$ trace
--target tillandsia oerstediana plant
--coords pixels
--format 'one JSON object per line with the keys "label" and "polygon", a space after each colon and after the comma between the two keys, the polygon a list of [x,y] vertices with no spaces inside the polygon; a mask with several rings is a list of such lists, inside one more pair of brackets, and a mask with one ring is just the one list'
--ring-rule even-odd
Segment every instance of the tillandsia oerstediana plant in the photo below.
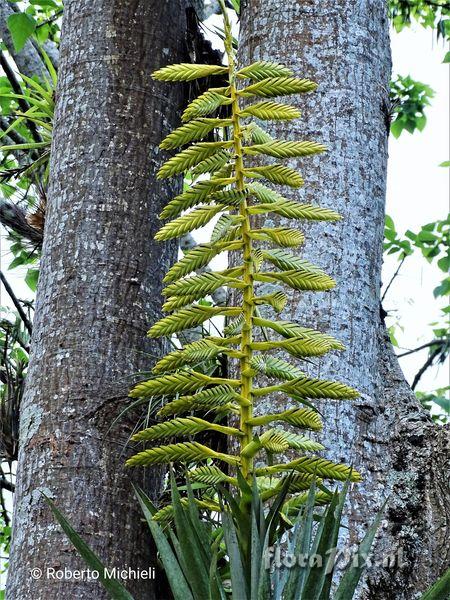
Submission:
{"label": "tillandsia oerstediana plant", "polygon": [[[135,386],[130,396],[141,398],[162,397],[170,399],[157,414],[167,419],[136,434],[134,440],[154,443],[166,438],[189,438],[178,442],[149,448],[131,457],[126,463],[131,466],[180,461],[189,465],[188,475],[191,480],[212,487],[221,483],[237,485],[237,479],[223,471],[221,463],[232,465],[231,473],[239,470],[247,481],[256,480],[266,500],[276,495],[287,472],[295,472],[289,487],[288,508],[296,509],[306,494],[294,495],[308,489],[312,478],[359,481],[360,475],[349,467],[306,453],[323,449],[321,445],[295,430],[319,431],[322,427],[320,415],[310,401],[316,399],[353,399],[359,394],[343,383],[306,377],[295,365],[270,354],[281,350],[298,359],[323,355],[331,350],[343,348],[342,344],[329,335],[289,322],[264,318],[259,306],[281,313],[286,303],[286,296],[281,290],[258,295],[260,282],[289,286],[295,290],[324,291],[334,287],[334,281],[320,269],[286,250],[303,244],[304,236],[297,228],[257,228],[254,216],[271,213],[296,220],[336,221],[341,217],[332,210],[287,199],[260,181],[297,188],[303,185],[302,177],[293,169],[278,163],[255,164],[253,156],[281,159],[316,154],[326,150],[322,144],[310,141],[284,141],[273,139],[254,120],[290,120],[301,116],[296,107],[269,100],[275,97],[314,91],[317,85],[308,79],[298,79],[283,65],[262,61],[238,69],[231,27],[222,2],[224,17],[224,41],[228,65],[175,64],[159,69],[152,76],[159,81],[188,81],[207,76],[228,77],[227,85],[209,89],[189,104],[182,116],[184,124],[168,135],[160,145],[163,150],[186,147],[166,161],[157,174],[160,179],[179,175],[189,170],[194,178],[192,185],[165,206],[160,218],[169,220],[154,237],[160,241],[173,239],[204,226],[220,215],[213,229],[211,241],[193,248],[171,267],[165,278],[163,310],[170,313],[150,328],[149,337],[172,336],[221,315],[229,320],[223,336],[209,336],[169,353],[154,366],[154,377]],[[209,376],[195,370],[194,365],[221,355],[239,361],[239,378]],[[258,408],[261,398],[275,392],[282,392],[296,403],[294,407],[272,414],[259,414]],[[242,302],[232,306],[212,306],[200,301],[222,286],[242,291]],[[192,439],[196,434],[209,430],[231,437],[229,454],[218,452]],[[201,272],[214,256],[232,251],[241,257],[240,264],[220,271]],[[258,373],[277,380],[273,385],[258,388],[255,384]],[[303,453],[290,461],[274,459],[274,455],[284,455],[290,448]],[[266,452],[270,459],[266,465],[254,467],[254,459],[259,452]],[[258,329],[270,330],[280,337],[259,341]],[[207,117],[221,107],[229,107],[224,118]],[[204,507],[218,508],[211,489]],[[199,141],[215,133],[214,141]],[[224,417],[238,416],[223,425]],[[277,422],[285,424],[283,428],[273,426]]]}

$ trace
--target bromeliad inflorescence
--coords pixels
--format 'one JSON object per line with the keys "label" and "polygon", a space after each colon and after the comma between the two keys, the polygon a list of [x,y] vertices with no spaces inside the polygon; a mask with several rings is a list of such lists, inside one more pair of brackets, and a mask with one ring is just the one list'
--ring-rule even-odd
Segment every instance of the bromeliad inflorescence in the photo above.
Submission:
{"label": "bromeliad inflorescence", "polygon": [[[154,366],[155,377],[139,384],[130,392],[134,398],[171,397],[159,412],[159,416],[168,419],[135,434],[134,441],[153,442],[175,437],[183,440],[146,449],[127,460],[130,466],[181,461],[189,465],[188,478],[208,487],[222,483],[237,484],[237,478],[226,474],[223,463],[230,465],[248,480],[255,478],[266,499],[276,495],[287,472],[294,472],[289,487],[288,506],[296,507],[296,494],[308,488],[312,477],[359,481],[359,474],[347,466],[310,454],[324,448],[297,430],[319,431],[322,427],[321,417],[310,402],[315,399],[354,399],[358,393],[342,383],[306,377],[295,365],[277,357],[280,350],[297,359],[323,355],[333,349],[342,349],[342,345],[333,337],[291,322],[267,318],[267,310],[283,311],[287,296],[280,290],[258,295],[261,281],[298,290],[326,291],[334,287],[334,281],[319,268],[288,251],[304,243],[304,236],[298,229],[283,227],[256,227],[253,216],[270,213],[295,220],[339,220],[339,215],[332,210],[284,198],[269,185],[274,184],[299,188],[304,183],[298,172],[280,163],[263,164],[253,158],[267,156],[279,159],[317,154],[325,150],[324,145],[309,141],[283,141],[271,138],[254,120],[290,120],[300,116],[296,107],[270,100],[275,97],[314,91],[317,85],[308,79],[298,79],[283,65],[261,61],[238,70],[229,20],[224,7],[224,37],[228,66],[180,64],[165,67],[152,74],[159,81],[189,81],[201,77],[226,76],[229,82],[223,87],[211,88],[190,103],[182,115],[184,124],[166,137],[160,147],[167,150],[185,146],[159,169],[158,178],[177,176],[189,170],[195,178],[191,186],[169,202],[160,217],[169,220],[155,236],[158,241],[170,240],[204,226],[218,216],[210,242],[196,246],[171,267],[164,280],[164,311],[170,313],[150,328],[149,337],[169,336],[197,326],[219,315],[228,318],[224,336],[209,336],[169,353]],[[195,371],[192,365],[221,355],[239,362],[239,378],[214,377]],[[295,407],[272,414],[259,414],[258,407],[261,397],[280,391],[294,401]],[[215,431],[239,442],[227,445],[239,451],[218,452],[190,438],[203,431]],[[243,301],[231,306],[210,306],[198,302],[222,286],[241,291]],[[200,272],[213,258],[224,252],[233,252],[241,257],[240,264],[220,271]],[[261,451],[272,457],[267,465],[254,467],[254,459]],[[256,387],[257,374],[276,379],[275,385]],[[289,462],[273,457],[285,454],[290,448],[302,454]],[[260,329],[270,330],[280,338],[261,341]],[[224,118],[208,117],[222,107],[228,108]],[[224,416],[238,416],[228,424],[223,424]],[[215,132],[215,141],[200,141]],[[209,506],[214,509],[213,495],[209,494]],[[225,127],[230,135],[220,135]]]}

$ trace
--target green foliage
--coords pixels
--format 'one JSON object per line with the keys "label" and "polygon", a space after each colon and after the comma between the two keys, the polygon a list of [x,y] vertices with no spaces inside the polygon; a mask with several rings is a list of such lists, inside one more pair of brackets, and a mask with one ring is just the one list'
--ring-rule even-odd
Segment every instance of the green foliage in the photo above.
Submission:
{"label": "green foliage", "polygon": [[[342,493],[324,491],[320,480],[305,480],[299,487],[307,492],[299,495],[295,512],[300,514],[294,525],[288,517],[293,504],[285,499],[291,487],[296,488],[295,476],[287,475],[276,486],[259,493],[255,479],[249,486],[239,472],[237,480],[231,480],[237,490],[231,493],[221,486],[232,478],[224,476],[215,468],[199,468],[199,480],[214,482],[219,490],[219,518],[213,521],[204,517],[204,503],[196,501],[189,483],[187,499],[181,498],[174,479],[171,486],[172,507],[162,515],[156,512],[152,503],[142,491],[137,491],[137,495],[159,553],[174,599],[190,598],[194,600],[209,598],[240,600],[305,600],[349,600],[353,597],[382,517],[380,511],[355,552],[352,560],[340,581],[335,594],[331,597],[331,583],[335,568],[334,558],[341,526],[341,519],[348,483]],[[273,497],[270,511],[264,511],[263,504],[266,497]],[[288,569],[280,560],[282,553],[290,556]],[[316,508],[318,498],[330,505],[325,509]],[[247,502],[249,507],[248,519],[242,508]],[[320,555],[321,560],[310,560]]]}
{"label": "green foliage", "polygon": [[[388,254],[397,255],[399,260],[399,265],[384,294],[383,299],[397,276],[404,261],[415,252],[419,251],[427,262],[436,264],[442,274],[442,279],[439,285],[434,289],[433,294],[436,299],[445,300],[445,305],[442,309],[440,321],[430,323],[433,338],[430,342],[410,351],[403,352],[400,357],[428,348],[428,357],[411,384],[414,390],[425,370],[436,364],[444,364],[450,353],[450,332],[448,324],[449,307],[447,299],[450,294],[450,278],[448,274],[450,267],[450,215],[445,219],[425,224],[417,233],[408,230],[403,237],[399,235],[391,217],[386,216],[384,251]],[[417,392],[418,397],[426,409],[435,404],[434,408],[440,407],[444,412],[448,412],[448,405],[444,408],[442,395],[438,392],[423,393]],[[392,342],[395,346],[399,345],[396,338],[396,325],[390,325],[389,329]],[[446,417],[435,415],[437,422],[445,422]]]}
{"label": "green foliage", "polygon": [[7,18],[7,25],[12,37],[15,51],[20,52],[28,39],[34,32],[36,28],[36,21],[29,15],[25,13],[14,13]]}
{"label": "green foliage", "polygon": [[[429,411],[434,410],[431,414],[434,421],[439,424],[443,425],[450,422],[450,399],[449,395],[450,391],[450,385],[444,388],[440,388],[428,393],[420,392],[416,392],[416,395],[424,408]],[[440,412],[436,412],[436,407],[440,408]],[[450,347],[447,350],[447,356],[450,351]]]}
{"label": "green foliage", "polygon": [[398,75],[396,80],[391,82],[390,94],[390,98],[393,109],[393,119],[391,125],[391,131],[394,137],[398,138],[404,130],[412,134],[415,130],[422,131],[426,124],[425,108],[430,105],[430,101],[434,96],[434,91],[427,85],[414,80],[409,76],[403,77]]}
{"label": "green foliage", "polygon": [[59,42],[60,27],[60,20],[63,10],[63,5],[61,0],[28,0],[20,3],[21,11],[16,12],[9,17],[7,21],[7,25],[13,41],[15,51],[20,52],[23,48],[25,44],[30,38],[34,38],[41,44],[49,40],[55,42]]}
{"label": "green foliage", "polygon": [[[261,317],[259,305],[279,313],[287,301],[280,287],[287,286],[295,290],[329,291],[336,283],[319,268],[284,249],[301,246],[305,236],[295,227],[263,227],[254,215],[273,212],[294,220],[336,221],[341,217],[330,209],[298,203],[279,194],[267,182],[297,188],[304,184],[297,170],[272,160],[323,153],[325,146],[313,141],[275,140],[250,119],[288,119],[299,116],[296,108],[270,101],[241,106],[242,99],[254,96],[268,97],[313,91],[317,86],[309,80],[297,79],[286,66],[260,61],[236,71],[235,52],[227,15],[224,28],[228,67],[205,65],[171,65],[158,70],[153,77],[163,81],[188,81],[201,76],[228,75],[227,87],[212,88],[190,103],[183,115],[184,124],[168,135],[160,146],[165,149],[183,148],[167,159],[157,174],[162,179],[190,171],[193,183],[166,205],[160,217],[168,220],[154,237],[161,241],[176,238],[216,220],[210,242],[193,248],[172,266],[164,279],[165,316],[151,327],[149,337],[172,336],[221,316],[229,319],[223,335],[184,344],[158,361],[153,370],[155,376],[136,385],[130,395],[137,399],[162,398],[164,403],[157,416],[170,419],[153,425],[135,435],[134,442],[161,441],[162,445],[141,450],[127,461],[128,466],[181,462],[189,466],[188,478],[203,485],[198,500],[217,510],[219,500],[213,486],[220,480],[236,487],[238,480],[223,473],[224,464],[239,468],[248,483],[254,478],[257,488],[262,488],[270,475],[277,486],[287,471],[294,470],[297,476],[321,475],[322,479],[359,481],[359,473],[347,466],[311,454],[324,448],[304,433],[322,430],[321,416],[312,403],[313,399],[341,400],[357,398],[357,391],[339,382],[309,378],[292,363],[271,354],[275,351],[306,360],[344,347],[329,335],[282,320]],[[239,365],[237,379],[203,374],[201,364],[221,356]],[[203,271],[211,259],[225,251],[234,251],[239,258],[235,267],[219,271]],[[282,394],[291,405],[272,414],[261,413],[261,398],[272,393]],[[235,305],[213,306],[202,301],[222,286],[235,291]],[[210,438],[201,437],[202,443],[195,440],[207,431],[229,439],[228,452],[219,452],[210,447]],[[304,488],[289,487],[290,516],[301,508]],[[258,372],[274,382],[266,387],[256,385]],[[270,293],[260,294],[259,283],[270,283],[275,289]],[[289,450],[298,456],[285,463],[280,455]],[[172,508],[163,508],[158,518],[174,513]],[[223,423],[223,416],[235,416],[229,425]],[[218,119],[213,113],[220,107],[224,107]]]}
{"label": "green foliage", "polygon": [[390,17],[397,32],[401,31],[406,27],[410,26],[413,20],[417,22],[424,27],[434,29],[439,37],[446,39],[450,38],[450,6],[447,0],[389,0],[389,9]]}

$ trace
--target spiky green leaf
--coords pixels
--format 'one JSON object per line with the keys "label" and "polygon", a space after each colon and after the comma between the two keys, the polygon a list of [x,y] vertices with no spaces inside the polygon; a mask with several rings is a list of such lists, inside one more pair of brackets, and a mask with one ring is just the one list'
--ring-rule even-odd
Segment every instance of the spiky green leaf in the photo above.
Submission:
{"label": "spiky green leaf", "polygon": [[320,431],[323,427],[320,415],[314,410],[307,408],[293,408],[279,413],[269,414],[251,418],[246,421],[247,425],[257,426],[264,425],[276,421],[282,421],[300,428],[309,429],[315,431]]}
{"label": "spiky green leaf", "polygon": [[320,457],[306,457],[306,456],[287,463],[276,464],[271,466],[258,468],[255,471],[257,476],[266,475],[288,471],[295,470],[300,472],[318,476],[327,479],[331,479],[341,481],[361,481],[361,475],[354,469],[344,464],[336,463]]}
{"label": "spiky green leaf", "polygon": [[262,61],[258,61],[240,69],[237,73],[237,76],[242,79],[249,78],[255,81],[260,81],[267,78],[292,76],[293,74],[292,70],[283,65],[274,62]]}
{"label": "spiky green leaf", "polygon": [[256,326],[269,328],[287,338],[301,338],[319,342],[327,345],[329,349],[343,350],[345,347],[341,342],[332,336],[310,328],[306,328],[292,322],[286,321],[274,321],[267,319],[263,319],[259,317],[255,317],[253,321]]}
{"label": "spiky green leaf", "polygon": [[206,272],[199,275],[186,277],[172,283],[163,289],[163,295],[168,297],[175,296],[190,296],[194,299],[199,299],[211,294],[220,287],[228,284],[234,281],[234,278],[227,277],[218,272]]}
{"label": "spiky green leaf", "polygon": [[185,256],[172,266],[164,278],[164,283],[169,283],[177,280],[192,272],[200,269],[207,265],[214,257],[223,252],[240,249],[240,242],[215,242],[217,243],[203,244],[199,245],[188,251]]}
{"label": "spiky green leaf", "polygon": [[305,182],[298,172],[291,168],[280,164],[257,166],[249,169],[245,169],[245,174],[249,177],[261,177],[278,184],[285,185],[295,188],[301,187]]}
{"label": "spiky green leaf", "polygon": [[279,358],[272,356],[266,356],[258,354],[253,356],[250,362],[251,367],[269,377],[274,377],[283,381],[287,381],[299,378],[304,376],[304,374],[301,370],[289,363]]}
{"label": "spiky green leaf", "polygon": [[210,89],[203,93],[189,104],[182,115],[182,121],[186,122],[194,118],[198,118],[212,113],[220,107],[231,103],[232,102],[231,98],[227,97],[227,88],[217,88],[215,89]]}
{"label": "spiky green leaf", "polygon": [[208,430],[223,433],[227,435],[239,436],[243,434],[237,429],[212,423],[200,418],[191,416],[192,417],[178,418],[164,422],[145,429],[137,433],[132,436],[132,441],[150,441],[170,437],[176,437],[193,436],[200,432]]}
{"label": "spiky green leaf", "polygon": [[238,314],[240,309],[221,307],[214,307],[194,305],[194,306],[177,311],[163,318],[153,325],[148,334],[151,337],[167,336],[182,330],[195,327],[217,315]]}
{"label": "spiky green leaf", "polygon": [[157,179],[164,179],[182,173],[213,155],[231,146],[231,142],[216,141],[218,142],[200,142],[189,147],[183,150],[167,160],[159,170],[157,174]]}
{"label": "spiky green leaf", "polygon": [[209,118],[199,118],[181,126],[169,134],[160,144],[160,148],[168,150],[169,149],[173,149],[187,144],[193,141],[202,139],[212,131],[217,128],[230,126],[233,122],[229,119]]}
{"label": "spiky green leaf", "polygon": [[290,381],[282,385],[283,391],[290,392],[302,398],[325,399],[355,399],[359,397],[358,391],[342,383],[333,381],[305,377]]}
{"label": "spiky green leaf", "polygon": [[278,158],[285,158],[305,156],[316,154],[326,151],[326,147],[319,143],[308,141],[288,141],[274,140],[270,142],[262,144],[257,144],[245,147],[245,153],[250,155],[257,154],[262,154],[272,156]]}
{"label": "spiky green leaf", "polygon": [[207,173],[213,173],[217,176],[216,171],[223,168],[227,164],[231,157],[231,155],[227,150],[223,150],[204,160],[199,163],[193,168],[191,170],[192,175],[196,176]]}
{"label": "spiky green leaf", "polygon": [[265,228],[257,230],[252,230],[251,235],[255,239],[267,240],[283,247],[296,247],[304,243],[304,235],[298,230],[290,228],[279,227],[277,228]]}
{"label": "spiky green leaf", "polygon": [[252,116],[264,120],[291,120],[300,117],[301,113],[296,107],[286,104],[269,101],[264,101],[247,106],[240,113],[241,117],[247,117]]}
{"label": "spiky green leaf", "polygon": [[200,78],[224,74],[228,72],[228,67],[218,65],[202,64],[179,63],[164,67],[152,73],[152,78],[159,81],[189,81]]}
{"label": "spiky green leaf", "polygon": [[163,373],[176,370],[186,365],[190,365],[209,360],[214,358],[226,350],[226,347],[222,347],[215,344],[212,340],[205,339],[201,339],[191,343],[180,349],[171,352],[158,361],[153,368],[153,373]]}
{"label": "spiky green leaf", "polygon": [[174,220],[169,222],[160,229],[155,236],[155,240],[159,241],[163,241],[179,237],[187,233],[191,232],[204,226],[220,212],[224,210],[224,207],[219,205],[211,205],[213,206],[199,207],[187,214],[182,215]]}
{"label": "spiky green leaf", "polygon": [[192,411],[200,411],[205,412],[209,411],[220,412],[224,411],[228,406],[232,406],[240,397],[238,393],[233,390],[230,386],[224,385],[218,385],[211,388],[205,389],[191,396],[183,396],[167,404],[158,412],[158,416],[164,417],[176,414],[180,414]]}
{"label": "spiky green leaf", "polygon": [[199,181],[194,184],[188,189],[174,198],[165,206],[160,215],[160,219],[172,218],[177,216],[184,211],[201,203],[208,203],[208,200],[206,200],[211,193],[224,187],[232,181],[231,179],[213,178],[212,179]]}
{"label": "spiky green leaf", "polygon": [[303,290],[324,291],[333,289],[336,284],[334,280],[324,273],[311,272],[305,269],[293,270],[280,272],[262,272],[255,275],[255,280],[265,282],[281,282],[286,284],[296,290]]}
{"label": "spiky green leaf", "polygon": [[131,457],[126,462],[127,466],[148,466],[152,464],[168,463],[176,461],[187,462],[196,462],[206,460],[211,458],[223,461],[233,465],[239,464],[239,459],[233,456],[217,452],[197,442],[187,442],[183,443],[173,444],[153,448],[142,451]]}
{"label": "spiky green leaf", "polygon": [[279,313],[283,310],[286,305],[287,301],[287,296],[283,292],[280,291],[265,295],[258,296],[253,299],[255,305],[269,305],[273,307],[275,311]]}
{"label": "spiky green leaf", "polygon": [[227,475],[221,471],[218,467],[214,466],[203,466],[192,470],[188,472],[188,477],[193,481],[200,482],[208,485],[215,486],[224,483],[228,483],[236,485],[236,479]]}
{"label": "spiky green leaf", "polygon": [[178,393],[193,391],[205,386],[208,382],[208,377],[200,373],[190,370],[186,370],[158,377],[138,383],[130,392],[130,396],[144,398],[155,396],[160,396]]}
{"label": "spiky green leaf", "polygon": [[313,91],[317,88],[317,84],[307,79],[300,79],[293,77],[275,77],[273,78],[267,78],[247,86],[240,94],[245,97],[257,96],[264,97],[270,97],[283,96],[292,94],[309,92]]}

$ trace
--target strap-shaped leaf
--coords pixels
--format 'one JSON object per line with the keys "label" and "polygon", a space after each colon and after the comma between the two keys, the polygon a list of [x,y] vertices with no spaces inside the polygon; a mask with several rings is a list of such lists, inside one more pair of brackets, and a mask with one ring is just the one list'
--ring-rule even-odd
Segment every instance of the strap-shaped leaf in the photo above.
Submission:
{"label": "strap-shaped leaf", "polygon": [[228,67],[218,65],[202,64],[179,63],[164,67],[152,73],[152,78],[161,81],[190,81],[199,78],[207,77],[213,75],[218,75],[228,73]]}
{"label": "strap-shaped leaf", "polygon": [[254,279],[263,282],[281,282],[286,284],[296,290],[302,290],[306,291],[310,290],[315,291],[324,291],[333,289],[337,283],[333,279],[324,273],[310,272],[304,268],[300,270],[296,270],[284,271],[280,273],[276,272],[262,272],[254,275]]}
{"label": "strap-shaped leaf", "polygon": [[149,337],[153,337],[166,336],[176,332],[195,327],[215,316],[220,315],[236,315],[241,312],[241,308],[219,307],[214,307],[194,305],[194,306],[177,311],[171,315],[164,317],[152,326],[148,333]]}
{"label": "strap-shaped leaf", "polygon": [[320,416],[316,411],[308,408],[293,408],[279,413],[269,414],[251,418],[246,421],[247,425],[257,426],[264,425],[276,421],[282,421],[300,428],[309,429],[315,431],[320,431],[323,426]]}
{"label": "strap-shaped leaf", "polygon": [[308,141],[288,141],[274,140],[270,142],[262,144],[256,144],[252,146],[245,147],[244,152],[249,155],[258,154],[262,154],[272,156],[278,158],[285,158],[306,156],[325,152],[327,147],[319,143]]}
{"label": "strap-shaped leaf", "polygon": [[204,160],[199,163],[193,168],[191,170],[192,175],[196,176],[207,173],[214,173],[223,167],[227,164],[231,157],[230,152],[223,150]]}
{"label": "strap-shaped leaf", "polygon": [[274,321],[267,319],[263,319],[259,317],[255,317],[253,320],[254,324],[260,327],[267,327],[287,338],[305,338],[317,341],[327,345],[330,350],[333,349],[342,350],[346,348],[341,342],[332,336],[310,328],[306,328],[292,322],[286,321]]}
{"label": "strap-shaped leaf", "polygon": [[273,165],[266,165],[253,167],[244,171],[247,177],[262,177],[274,183],[285,185],[295,188],[301,187],[305,182],[298,172],[291,168],[280,164],[275,164]]}
{"label": "strap-shaped leaf", "polygon": [[292,70],[283,65],[274,62],[262,61],[258,61],[240,69],[237,73],[237,76],[242,79],[248,78],[257,81],[271,77],[283,77],[292,76],[293,74]]}
{"label": "strap-shaped leaf", "polygon": [[216,466],[202,466],[188,472],[188,477],[193,481],[200,482],[208,485],[215,486],[222,483],[228,483],[234,485],[238,484],[236,478],[228,476],[224,473]]}
{"label": "strap-shaped leaf", "polygon": [[258,354],[253,356],[250,362],[251,367],[269,377],[274,377],[283,381],[287,381],[299,378],[304,376],[304,374],[301,370],[289,363],[279,358],[272,356],[266,356]]}
{"label": "strap-shaped leaf", "polygon": [[207,385],[209,377],[203,374],[190,370],[185,370],[177,373],[169,374],[141,382],[134,387],[130,393],[130,397],[140,397],[145,398],[155,396],[171,395],[176,393],[192,391],[196,390]]}
{"label": "strap-shaped leaf", "polygon": [[317,84],[307,79],[300,79],[293,77],[276,77],[272,78],[267,78],[247,86],[239,95],[246,97],[252,96],[269,97],[283,96],[292,94],[309,92],[313,91],[317,88]]}
{"label": "strap-shaped leaf", "polygon": [[354,482],[361,481],[361,475],[355,469],[344,464],[338,463],[319,457],[303,457],[284,464],[278,464],[266,467],[258,468],[255,471],[256,475],[268,475],[285,471],[295,470],[303,473],[307,473],[328,479],[343,481],[349,480]]}
{"label": "strap-shaped leaf", "polygon": [[251,234],[254,239],[268,240],[284,247],[296,247],[304,243],[304,235],[296,229],[279,227],[281,228],[264,228],[257,230],[252,230]]}
{"label": "strap-shaped leaf", "polygon": [[169,134],[160,144],[160,148],[168,150],[176,148],[187,144],[193,141],[202,139],[212,131],[219,127],[226,127],[231,125],[232,121],[228,119],[210,118],[199,118],[181,126]]}
{"label": "strap-shaped leaf", "polygon": [[287,299],[287,295],[280,291],[270,294],[264,295],[252,298],[255,305],[269,305],[273,307],[276,312],[281,312],[286,305]]}
{"label": "strap-shaped leaf", "polygon": [[194,118],[202,117],[202,116],[210,114],[217,110],[221,106],[231,104],[232,101],[230,97],[227,97],[227,88],[211,88],[192,101],[185,110],[182,115],[182,121],[186,122]]}
{"label": "strap-shaped leaf", "polygon": [[132,436],[132,441],[148,441],[157,440],[168,437],[178,437],[195,435],[200,432],[208,430],[214,431],[228,435],[237,436],[244,435],[237,429],[212,423],[197,417],[186,417],[174,419],[170,421],[159,423],[151,427],[145,429],[137,433]]}
{"label": "strap-shaped leaf", "polygon": [[240,397],[238,393],[229,386],[225,385],[218,385],[213,387],[205,389],[191,396],[183,396],[166,404],[158,413],[158,416],[164,417],[176,414],[181,414],[192,411],[200,411],[205,412],[209,411],[222,412],[229,406],[233,406]]}
{"label": "strap-shaped leaf", "polygon": [[167,463],[176,461],[187,462],[196,462],[211,459],[215,459],[220,460],[232,465],[239,465],[239,458],[230,455],[217,452],[197,442],[186,442],[184,443],[172,444],[145,450],[129,458],[126,462],[127,466],[148,466],[152,464],[156,464]]}
{"label": "strap-shaped leaf", "polygon": [[215,215],[224,210],[224,206],[213,205],[212,206],[200,207],[195,209],[191,212],[183,215],[165,225],[159,230],[155,236],[155,240],[163,241],[179,237],[189,232],[191,232],[207,224]]}
{"label": "strap-shaped leaf", "polygon": [[231,143],[219,141],[217,142],[200,142],[189,147],[167,160],[159,170],[157,174],[157,179],[164,179],[182,173],[218,152],[226,148],[231,147]]}
{"label": "strap-shaped leaf", "polygon": [[264,120],[288,120],[295,119],[301,116],[301,112],[296,107],[286,104],[270,101],[264,101],[247,106],[240,114],[241,117],[247,117],[252,116]]}
{"label": "strap-shaped leaf", "polygon": [[213,192],[224,187],[233,180],[228,179],[215,178],[208,180],[202,180],[197,182],[184,192],[174,198],[165,206],[160,215],[160,219],[172,218],[177,216],[182,212],[199,204],[205,201],[208,196]]}
{"label": "strap-shaped leaf", "polygon": [[199,245],[188,251],[185,256],[172,266],[164,278],[164,283],[175,281],[194,271],[198,270],[205,266],[217,255],[225,251],[237,250],[241,246],[240,242],[215,242],[217,243],[203,244]]}

